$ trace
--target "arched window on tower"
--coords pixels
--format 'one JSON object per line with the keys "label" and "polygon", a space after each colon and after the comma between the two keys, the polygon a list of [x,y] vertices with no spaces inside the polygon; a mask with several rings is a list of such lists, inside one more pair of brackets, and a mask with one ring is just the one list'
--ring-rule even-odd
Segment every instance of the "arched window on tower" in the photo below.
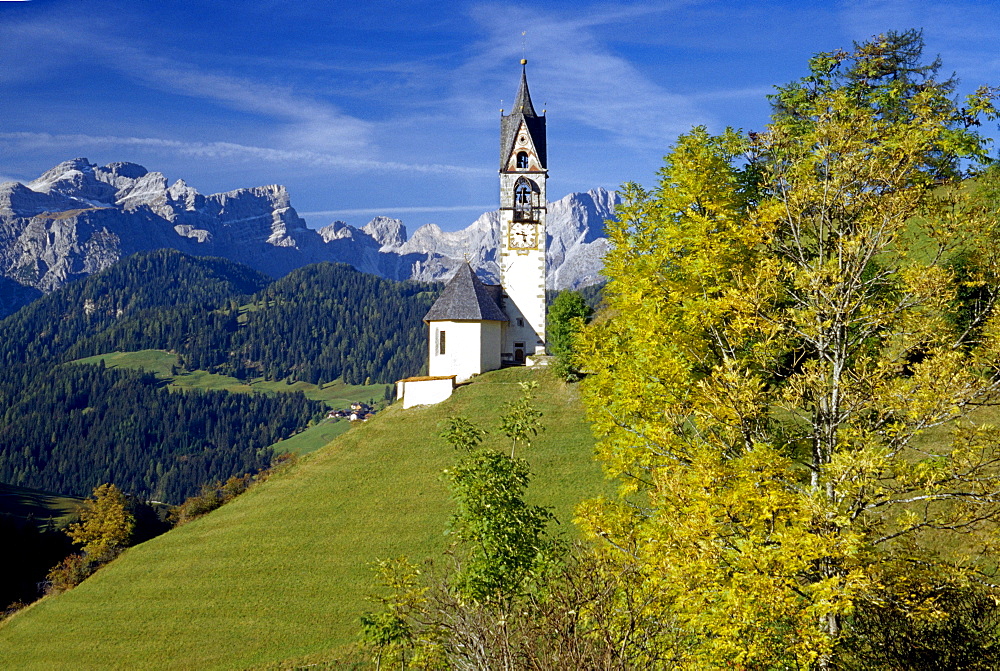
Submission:
{"label": "arched window on tower", "polygon": [[516,161],[516,165],[517,169],[522,170],[527,170],[529,166],[528,159],[528,154],[522,151],[517,154]]}
{"label": "arched window on tower", "polygon": [[517,180],[514,190],[514,221],[534,221],[533,212],[534,207],[533,202],[534,200],[533,193],[537,191],[537,187],[528,179],[522,177]]}

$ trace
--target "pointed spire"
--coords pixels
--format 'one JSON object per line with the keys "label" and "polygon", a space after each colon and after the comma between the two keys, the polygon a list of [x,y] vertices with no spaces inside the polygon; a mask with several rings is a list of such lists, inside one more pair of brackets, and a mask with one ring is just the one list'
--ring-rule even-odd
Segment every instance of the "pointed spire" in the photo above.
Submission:
{"label": "pointed spire", "polygon": [[512,109],[512,113],[520,113],[532,117],[537,116],[532,104],[528,87],[526,76],[526,59],[521,59],[522,69],[522,74],[519,89]]}
{"label": "pointed spire", "polygon": [[519,89],[512,109],[508,115],[501,110],[500,156],[500,169],[505,170],[509,163],[517,134],[523,123],[526,127],[536,152],[540,166],[545,170],[547,163],[545,130],[546,120],[545,116],[537,116],[531,100],[526,77],[526,59],[521,59],[522,71]]}

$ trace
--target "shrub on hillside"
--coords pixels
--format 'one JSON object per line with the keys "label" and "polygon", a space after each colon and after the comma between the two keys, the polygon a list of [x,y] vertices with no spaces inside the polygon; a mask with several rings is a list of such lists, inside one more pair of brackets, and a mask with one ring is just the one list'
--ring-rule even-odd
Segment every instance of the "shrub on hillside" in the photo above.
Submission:
{"label": "shrub on hillside", "polygon": [[70,590],[96,571],[100,564],[89,557],[84,553],[77,553],[67,557],[48,572],[45,591],[46,594],[58,594]]}
{"label": "shrub on hillside", "polygon": [[222,506],[248,490],[253,484],[265,481],[273,474],[279,470],[290,465],[296,461],[296,455],[286,453],[279,455],[272,460],[270,467],[255,474],[247,473],[240,476],[233,476],[224,482],[220,480],[210,484],[203,485],[200,493],[187,499],[183,503],[172,510],[168,518],[175,526],[179,526],[204,515]]}
{"label": "shrub on hillside", "polygon": [[252,474],[247,473],[241,476],[233,476],[224,482],[220,480],[208,485],[203,485],[200,493],[187,499],[172,511],[171,516],[177,526],[184,524],[208,513],[220,507],[245,491],[249,488],[254,479]]}
{"label": "shrub on hillside", "polygon": [[108,562],[131,545],[132,537],[135,526],[135,515],[130,511],[129,498],[113,484],[103,484],[94,489],[92,497],[86,500],[80,510],[80,520],[68,526],[67,533],[74,542],[81,546],[84,552],[93,562]]}
{"label": "shrub on hillside", "polygon": [[44,591],[48,594],[59,593],[73,588],[105,564],[113,560],[127,548],[163,533],[167,529],[150,505],[123,493],[114,484],[103,484],[94,489],[92,497],[85,501],[79,512],[79,520],[68,527],[65,534],[76,544],[82,547],[82,552],[68,556],[48,572]]}

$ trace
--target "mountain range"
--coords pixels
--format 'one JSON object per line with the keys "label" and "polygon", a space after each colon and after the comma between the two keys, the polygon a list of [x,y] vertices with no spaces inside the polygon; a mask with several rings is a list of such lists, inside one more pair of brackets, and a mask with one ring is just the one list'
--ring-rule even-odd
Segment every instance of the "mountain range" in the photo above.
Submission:
{"label": "mountain range", "polygon": [[[123,257],[144,249],[171,248],[194,255],[224,257],[278,278],[296,267],[323,261],[351,263],[358,270],[392,279],[437,280],[449,277],[457,265],[467,259],[485,281],[497,281],[498,211],[485,213],[464,230],[448,232],[433,224],[424,225],[409,236],[403,221],[378,216],[360,229],[338,221],[317,230],[309,228],[292,206],[285,186],[269,185],[204,196],[180,179],[170,185],[164,175],[134,163],[118,162],[99,167],[82,157],[61,163],[27,184],[8,182],[0,184],[0,278],[7,278],[0,288],[0,308],[5,313],[76,278],[104,269]],[[569,195],[548,205],[548,287],[554,289],[577,288],[597,283],[607,240],[603,236],[603,221],[614,216],[618,195],[603,188]]]}

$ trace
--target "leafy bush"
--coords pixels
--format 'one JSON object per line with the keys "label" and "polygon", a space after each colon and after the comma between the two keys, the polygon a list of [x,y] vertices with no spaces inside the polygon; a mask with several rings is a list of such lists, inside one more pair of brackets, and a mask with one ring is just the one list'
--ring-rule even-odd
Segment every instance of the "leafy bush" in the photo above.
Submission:
{"label": "leafy bush", "polygon": [[56,594],[67,591],[78,585],[97,570],[99,564],[83,553],[77,553],[67,557],[48,572],[45,594]]}
{"label": "leafy bush", "polygon": [[171,516],[177,526],[182,525],[206,514],[220,507],[246,491],[254,480],[254,476],[248,473],[241,476],[233,476],[224,482],[218,481],[209,485],[203,485],[201,492],[197,495],[190,497],[172,511]]}

